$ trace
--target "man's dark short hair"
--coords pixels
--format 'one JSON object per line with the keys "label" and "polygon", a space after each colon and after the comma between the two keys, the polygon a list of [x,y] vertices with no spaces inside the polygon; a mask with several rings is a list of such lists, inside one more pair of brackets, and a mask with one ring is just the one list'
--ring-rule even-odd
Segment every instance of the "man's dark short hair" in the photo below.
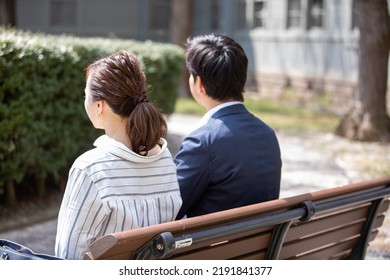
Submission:
{"label": "man's dark short hair", "polygon": [[198,76],[200,76],[208,96],[219,101],[224,101],[232,99],[239,101],[243,101],[243,93],[246,80],[248,60],[242,47],[230,37],[222,35],[209,34],[187,39],[186,61],[188,70],[193,76],[195,81]]}

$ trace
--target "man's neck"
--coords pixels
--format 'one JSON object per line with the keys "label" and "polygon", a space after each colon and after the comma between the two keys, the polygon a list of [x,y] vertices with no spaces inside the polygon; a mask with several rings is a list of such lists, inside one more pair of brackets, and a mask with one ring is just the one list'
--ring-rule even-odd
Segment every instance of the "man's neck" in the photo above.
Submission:
{"label": "man's neck", "polygon": [[227,102],[236,101],[232,99],[222,101],[210,98],[211,97],[206,97],[205,100],[204,104],[202,104],[204,108],[208,111],[209,111],[217,106]]}

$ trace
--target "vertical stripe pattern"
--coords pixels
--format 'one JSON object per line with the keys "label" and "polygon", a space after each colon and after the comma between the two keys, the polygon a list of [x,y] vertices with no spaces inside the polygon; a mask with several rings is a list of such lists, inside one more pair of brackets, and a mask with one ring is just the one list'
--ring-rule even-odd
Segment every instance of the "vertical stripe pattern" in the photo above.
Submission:
{"label": "vertical stripe pattern", "polygon": [[82,259],[89,245],[99,237],[115,232],[148,226],[174,220],[181,206],[182,202],[176,175],[176,167],[163,139],[163,145],[159,153],[150,157],[141,157],[129,150],[121,144],[103,135],[95,142],[96,148],[85,153],[76,160],[70,170],[68,181],[59,213],[55,249],[56,255],[66,259]]}

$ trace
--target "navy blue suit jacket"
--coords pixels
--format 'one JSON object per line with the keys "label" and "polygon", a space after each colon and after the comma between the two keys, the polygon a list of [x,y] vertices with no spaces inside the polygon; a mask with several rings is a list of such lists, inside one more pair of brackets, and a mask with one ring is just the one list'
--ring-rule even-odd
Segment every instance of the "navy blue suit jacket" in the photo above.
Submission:
{"label": "navy blue suit jacket", "polygon": [[175,158],[175,163],[177,167],[177,173],[183,204],[176,219],[180,219],[185,215],[190,217],[252,204],[279,198],[282,162],[278,141],[273,129],[249,112],[243,104],[236,104],[221,109],[213,115],[207,124],[194,131],[183,140],[179,151]]}

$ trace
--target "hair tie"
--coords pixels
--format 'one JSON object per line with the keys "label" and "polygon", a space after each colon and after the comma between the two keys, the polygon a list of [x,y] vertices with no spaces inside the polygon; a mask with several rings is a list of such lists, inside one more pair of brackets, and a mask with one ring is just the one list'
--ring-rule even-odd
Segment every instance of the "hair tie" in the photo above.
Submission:
{"label": "hair tie", "polygon": [[146,146],[142,146],[142,144],[138,149],[138,151],[139,155],[143,156],[147,156],[148,152],[148,149],[147,151]]}
{"label": "hair tie", "polygon": [[142,94],[137,94],[134,98],[134,104],[137,105],[144,102],[148,102],[148,100],[145,92],[140,93]]}

